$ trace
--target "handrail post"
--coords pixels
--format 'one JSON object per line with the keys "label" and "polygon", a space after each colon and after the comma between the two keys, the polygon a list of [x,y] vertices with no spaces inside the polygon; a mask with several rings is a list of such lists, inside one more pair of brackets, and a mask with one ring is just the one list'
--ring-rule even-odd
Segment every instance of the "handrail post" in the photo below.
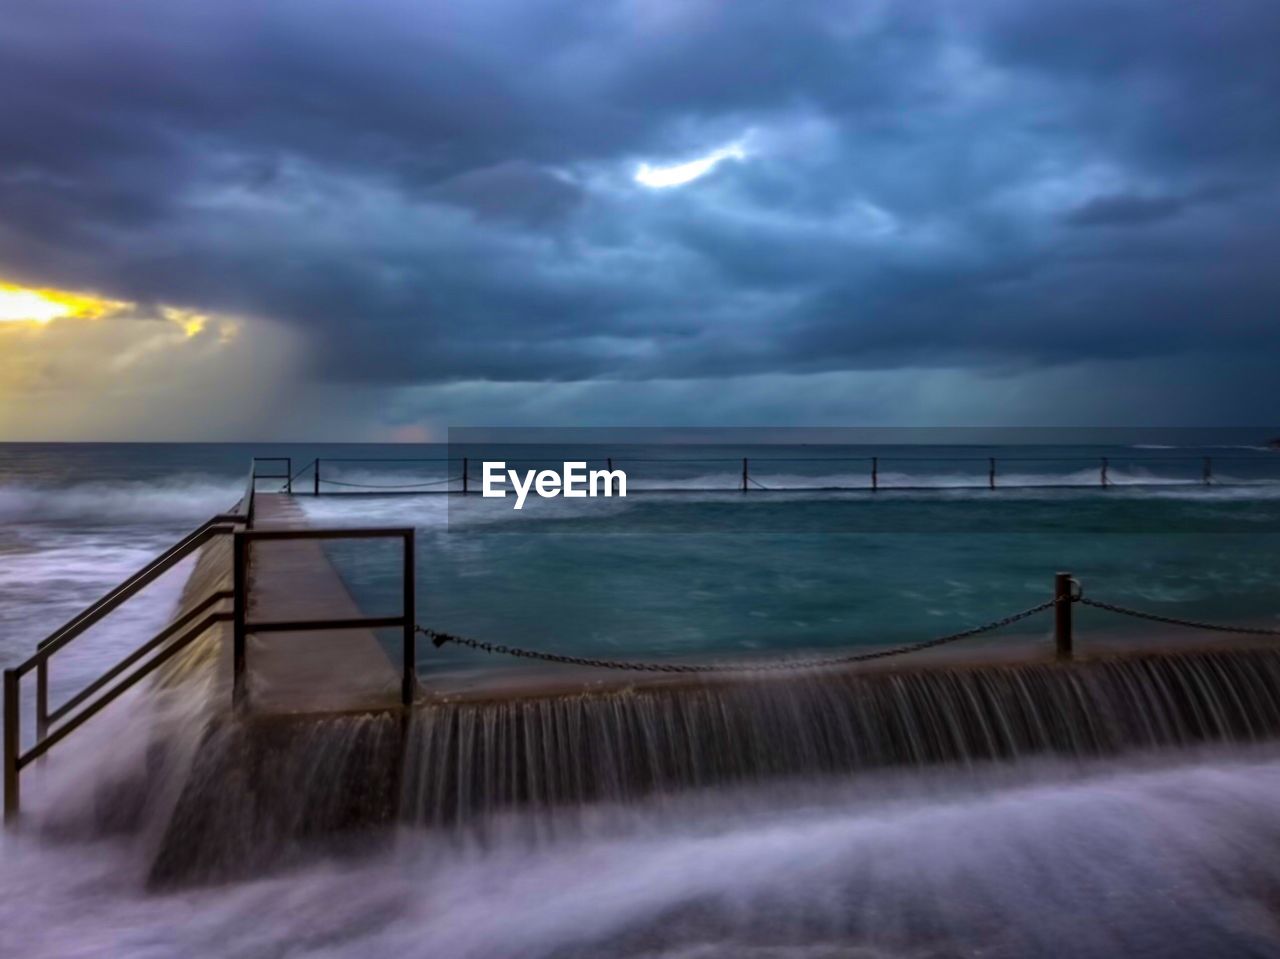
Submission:
{"label": "handrail post", "polygon": [[1055,601],[1055,640],[1057,659],[1064,661],[1072,659],[1073,652],[1072,615],[1072,575],[1068,572],[1058,572],[1055,577],[1054,597]]}
{"label": "handrail post", "polygon": [[49,721],[48,698],[48,658],[44,657],[38,662],[36,670],[36,742],[42,742],[47,736]]}
{"label": "handrail post", "polygon": [[320,458],[317,457],[314,464],[313,479],[313,496],[320,496]]}
{"label": "handrail post", "polygon": [[415,532],[411,529],[406,532],[404,540],[403,581],[403,613],[404,617],[403,638],[403,668],[401,698],[404,706],[408,707],[412,705],[416,689],[416,633],[415,629],[416,607],[415,584]]}
{"label": "handrail post", "polygon": [[462,494],[467,496],[469,483],[469,458],[464,456],[462,463]]}
{"label": "handrail post", "polygon": [[238,531],[233,534],[233,674],[232,680],[233,706],[238,709],[243,707],[246,701],[245,675],[246,665],[246,626],[248,542],[244,532]]}
{"label": "handrail post", "polygon": [[286,486],[285,493],[292,496],[292,480],[293,476],[292,465],[292,457],[286,457]]}
{"label": "handrail post", "polygon": [[871,488],[873,492],[878,490],[878,457],[874,456],[871,459]]}
{"label": "handrail post", "polygon": [[256,495],[256,459],[251,459],[251,464],[245,496],[244,511],[246,528],[251,528],[253,524],[254,502]]}
{"label": "handrail post", "polygon": [[748,460],[745,456],[742,461],[742,491],[745,492],[748,490],[749,475],[748,464]]}
{"label": "handrail post", "polygon": [[5,822],[9,822],[16,818],[20,803],[18,757],[19,745],[19,675],[16,669],[5,669],[3,675],[3,797]]}
{"label": "handrail post", "polygon": [[996,489],[996,459],[993,457],[989,457],[989,488],[992,490]]}

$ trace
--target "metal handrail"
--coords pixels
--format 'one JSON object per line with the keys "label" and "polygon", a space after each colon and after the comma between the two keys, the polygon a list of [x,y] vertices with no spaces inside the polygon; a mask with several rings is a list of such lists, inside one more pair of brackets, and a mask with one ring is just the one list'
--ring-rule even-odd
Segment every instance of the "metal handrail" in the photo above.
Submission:
{"label": "metal handrail", "polygon": [[[234,531],[234,524],[247,524],[247,520],[232,514],[218,514],[147,564],[37,645],[36,652],[12,669],[16,681],[34,668],[36,672],[36,692],[35,715],[37,741],[43,740],[55,715],[49,711],[49,664],[52,656],[129,599],[216,536],[229,534]],[[66,713],[64,705],[57,713]]]}
{"label": "metal handrail", "polygon": [[[256,479],[285,479],[285,493],[292,493],[292,481],[293,477],[292,464],[292,457],[255,457],[251,457],[250,472],[250,485],[256,489]],[[284,473],[257,473],[257,466],[258,462],[273,463],[285,463]]]}
{"label": "metal handrail", "polygon": [[[415,530],[411,527],[350,527],[330,529],[296,529],[284,528],[240,531],[234,534],[232,571],[233,581],[232,691],[234,707],[242,709],[247,705],[247,637],[250,633],[397,627],[403,631],[401,701],[406,708],[412,704],[417,686],[415,628]],[[322,618],[299,620],[252,621],[249,617],[249,548],[252,543],[261,541],[336,540],[394,538],[403,542],[402,589],[402,609],[400,615],[372,617]]]}
{"label": "metal handrail", "polygon": [[286,484],[283,491],[292,495],[292,487],[293,481],[297,479],[309,470],[315,469],[318,460],[312,460],[293,472],[286,479]]}
{"label": "metal handrail", "polygon": [[251,459],[245,493],[238,507],[240,513],[244,518],[245,525],[250,528],[253,524],[254,501],[256,489],[256,461]]}
{"label": "metal handrail", "polygon": [[[230,621],[233,613],[226,611],[208,614],[157,655],[112,688],[108,692],[25,752],[18,755],[15,764],[18,771],[42,755],[115,699],[191,643],[216,623]],[[17,683],[12,670],[5,670],[6,686]]]}
{"label": "metal handrail", "polygon": [[[211,613],[134,672],[127,672],[218,603],[234,597],[227,589],[212,593],[51,712],[48,702],[48,676],[51,657],[119,606],[217,536],[235,532],[235,526],[252,529],[257,480],[257,458],[250,460],[244,496],[230,511],[213,516],[38,643],[35,653],[13,668],[4,670],[3,736],[5,817],[17,811],[18,771],[39,756],[194,639],[215,622],[232,620],[233,611]],[[22,676],[36,670],[36,744],[25,753],[19,753],[19,689]],[[291,458],[272,458],[287,464],[286,489],[291,485]],[[109,684],[123,676],[123,680],[113,687]],[[63,723],[50,733],[52,723]]]}
{"label": "metal handrail", "polygon": [[64,646],[86,629],[215,536],[234,532],[231,524],[244,523],[244,518],[232,514],[217,514],[119,584],[98,600],[37,644],[37,653],[17,667],[20,673],[28,672],[36,663]]}
{"label": "metal handrail", "polygon": [[161,645],[219,602],[230,600],[234,596],[230,590],[221,590],[213,593],[175,620],[152,638],[129,654],[83,689],[47,715],[48,723],[56,723],[148,653]]}

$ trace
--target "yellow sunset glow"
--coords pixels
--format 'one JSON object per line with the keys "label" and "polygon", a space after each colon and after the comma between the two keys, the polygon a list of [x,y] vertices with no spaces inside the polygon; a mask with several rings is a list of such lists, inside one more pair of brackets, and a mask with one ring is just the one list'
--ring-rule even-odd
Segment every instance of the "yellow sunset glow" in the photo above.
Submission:
{"label": "yellow sunset glow", "polygon": [[36,289],[0,282],[0,322],[30,323],[43,325],[60,318],[95,318],[125,308],[131,304],[87,295],[52,289]]}
{"label": "yellow sunset glow", "polygon": [[171,307],[162,307],[160,311],[164,318],[180,326],[188,338],[195,337],[205,330],[209,321],[208,317],[196,311]]}

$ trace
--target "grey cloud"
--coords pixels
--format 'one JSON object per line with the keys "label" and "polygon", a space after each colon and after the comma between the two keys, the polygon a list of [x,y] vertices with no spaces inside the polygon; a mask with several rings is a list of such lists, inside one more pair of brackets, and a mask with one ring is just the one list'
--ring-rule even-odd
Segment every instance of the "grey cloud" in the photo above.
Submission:
{"label": "grey cloud", "polygon": [[1186,199],[1179,197],[1117,194],[1094,198],[1071,211],[1066,218],[1067,223],[1078,226],[1102,226],[1144,224],[1176,217],[1186,206]]}
{"label": "grey cloud", "polygon": [[565,177],[520,160],[511,160],[489,167],[467,171],[433,185],[424,195],[430,199],[461,206],[480,216],[526,224],[535,227],[553,222],[564,217],[583,200],[584,191]]}
{"label": "grey cloud", "polygon": [[[954,369],[983,373],[1280,350],[1274,254],[1279,237],[1279,13],[1265,0],[1185,10],[1152,0],[869,4],[748,0],[733,5],[497,2],[467,5],[141,1],[112,9],[79,0],[50,0],[6,11],[0,58],[0,276],[271,319],[305,334],[314,383],[414,386],[485,381],[564,384]],[[682,189],[649,192],[630,181],[635,164],[683,161],[742,137],[750,155]]]}

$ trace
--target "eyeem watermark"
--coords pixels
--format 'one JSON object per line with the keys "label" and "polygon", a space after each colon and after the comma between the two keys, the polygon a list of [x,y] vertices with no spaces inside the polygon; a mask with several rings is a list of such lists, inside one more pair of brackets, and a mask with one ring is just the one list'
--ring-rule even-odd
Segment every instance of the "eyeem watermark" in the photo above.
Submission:
{"label": "eyeem watermark", "polygon": [[524,471],[523,477],[519,471],[506,469],[506,461],[484,461],[482,495],[487,498],[505,498],[508,494],[508,482],[517,497],[513,509],[520,510],[531,490],[544,499],[560,496],[571,498],[626,496],[627,477],[624,470],[588,470],[586,461],[565,461],[561,472],[549,469]]}

